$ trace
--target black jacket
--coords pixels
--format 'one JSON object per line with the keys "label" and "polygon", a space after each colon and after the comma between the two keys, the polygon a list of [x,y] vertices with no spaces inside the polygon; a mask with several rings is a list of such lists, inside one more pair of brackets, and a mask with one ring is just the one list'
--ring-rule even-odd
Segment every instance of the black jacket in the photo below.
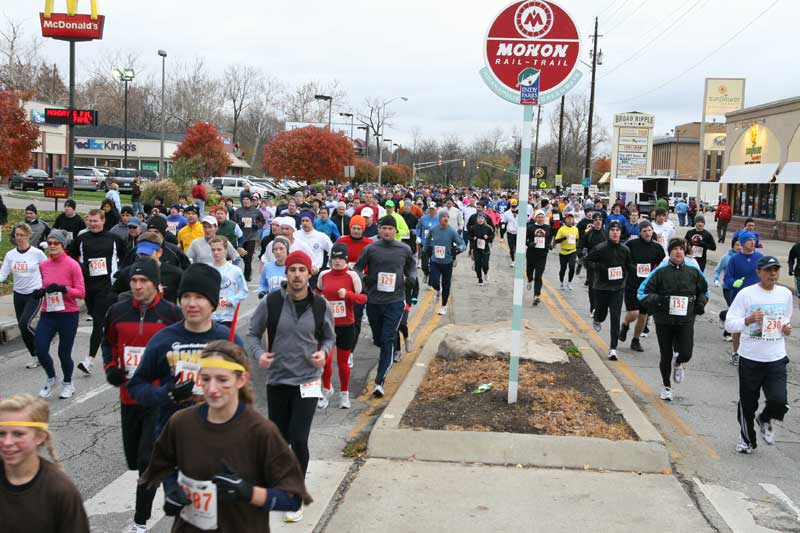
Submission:
{"label": "black jacket", "polygon": [[[177,293],[183,273],[181,269],[171,264],[162,262],[160,268],[161,288],[163,292],[163,299],[172,303],[177,303]],[[121,269],[118,274],[113,286],[113,290],[119,295],[130,290],[130,275],[131,265]]]}
{"label": "black jacket", "polygon": [[[647,308],[653,317],[656,324],[683,324],[692,323],[696,314],[703,314],[706,303],[708,286],[705,277],[699,269],[685,264],[679,266],[670,261],[655,270],[646,281],[643,289],[644,297],[641,301]],[[672,296],[689,297],[685,315],[670,314],[670,302]]]}
{"label": "black jacket", "polygon": [[[653,270],[661,263],[665,256],[664,248],[654,240],[646,241],[639,237],[631,239],[625,243],[629,250],[631,255],[631,267],[627,281],[628,288],[637,289],[647,276],[649,272]],[[649,269],[645,268],[641,268],[637,265],[645,265],[649,265]]]}
{"label": "black jacket", "polygon": [[[551,228],[548,224],[540,225],[533,222],[529,222],[527,225],[526,236],[526,246],[529,253],[534,256],[542,256],[547,254],[551,248],[553,233]],[[537,239],[544,239],[540,243],[540,247],[536,247]]]}
{"label": "black jacket", "polygon": [[[491,250],[489,244],[493,241],[495,233],[494,227],[490,225],[488,222],[484,224],[473,224],[469,231],[469,236],[470,246],[473,253],[490,254]],[[478,238],[484,240],[486,243],[482,250],[478,248],[477,243]]]}
{"label": "black jacket", "polygon": [[587,231],[581,234],[577,246],[579,256],[583,256],[600,244],[607,241],[607,232],[603,229],[598,230],[591,228]]}
{"label": "black jacket", "polygon": [[[688,231],[685,237],[691,248],[696,246],[702,248],[702,255],[699,259],[706,260],[708,250],[716,250],[716,243],[711,233],[704,229],[700,232],[693,228]],[[693,256],[693,252],[690,252]]]}
{"label": "black jacket", "polygon": [[[98,233],[84,232],[72,241],[68,251],[69,255],[80,264],[84,277],[87,293],[95,293],[103,291],[110,291],[113,279],[121,265],[120,264],[127,254],[126,244],[119,237],[104,230]],[[105,274],[93,275],[90,269],[90,260],[105,260]],[[95,273],[101,269],[96,268]]]}
{"label": "black jacket", "polygon": [[334,211],[330,218],[334,223],[339,231],[341,236],[345,236],[350,234],[349,224],[351,219],[348,215],[340,216],[338,211]]}
{"label": "black jacket", "polygon": [[[626,245],[607,241],[594,247],[583,261],[584,266],[594,272],[592,284],[592,289],[599,290],[618,291],[624,287],[631,268],[631,254]],[[609,279],[612,274],[616,277],[620,277],[617,279]]]}

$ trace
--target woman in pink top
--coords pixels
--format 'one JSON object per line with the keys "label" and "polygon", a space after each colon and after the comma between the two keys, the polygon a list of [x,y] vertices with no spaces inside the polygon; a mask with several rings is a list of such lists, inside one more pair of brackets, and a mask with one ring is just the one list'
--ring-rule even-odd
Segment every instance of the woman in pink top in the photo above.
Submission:
{"label": "woman in pink top", "polygon": [[53,361],[49,353],[50,344],[57,333],[59,337],[58,353],[63,373],[63,384],[60,399],[70,399],[74,393],[72,378],[74,366],[71,355],[79,321],[79,307],[76,300],[85,298],[85,287],[82,272],[79,264],[65,253],[70,234],[62,230],[52,230],[47,239],[49,258],[40,264],[43,288],[35,292],[35,296],[42,298],[42,309],[35,337],[36,352],[40,363],[47,375],[47,382],[38,395],[43,398],[50,398],[57,383]]}

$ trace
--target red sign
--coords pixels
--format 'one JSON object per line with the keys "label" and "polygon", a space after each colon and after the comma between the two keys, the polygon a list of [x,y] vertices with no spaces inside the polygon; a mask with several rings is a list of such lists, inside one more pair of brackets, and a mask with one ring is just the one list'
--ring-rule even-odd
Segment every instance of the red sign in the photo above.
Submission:
{"label": "red sign", "polygon": [[44,186],[44,198],[59,198],[64,199],[68,198],[68,187],[58,187]]}
{"label": "red sign", "polygon": [[577,27],[567,12],[556,4],[546,0],[524,0],[509,5],[498,15],[488,30],[485,42],[485,61],[492,79],[486,81],[499,83],[499,87],[493,87],[494,91],[503,90],[506,100],[512,92],[519,96],[520,92],[540,95],[541,104],[551,101],[556,97],[553,91],[566,92],[576,83],[581,74],[575,71],[580,55],[580,39]]}
{"label": "red sign", "polygon": [[91,110],[76,110],[52,108],[45,108],[45,123],[49,124],[70,125],[96,125],[98,121],[97,111]]}
{"label": "red sign", "polygon": [[87,40],[102,39],[104,24],[104,16],[100,15],[94,18],[89,14],[78,14],[70,15],[62,13],[51,13],[48,17],[44,13],[40,13],[40,20],[43,37],[50,37],[55,39],[80,41]]}

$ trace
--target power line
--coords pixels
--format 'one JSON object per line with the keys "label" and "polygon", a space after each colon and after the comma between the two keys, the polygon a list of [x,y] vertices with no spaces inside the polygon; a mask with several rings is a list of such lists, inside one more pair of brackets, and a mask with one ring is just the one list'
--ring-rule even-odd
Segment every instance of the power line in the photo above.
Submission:
{"label": "power line", "polygon": [[719,46],[708,54],[676,76],[650,90],[628,99],[612,102],[611,105],[632,101],[653,93],[669,85],[682,77],[709,59],[739,36],[757,21],[769,12],[774,6],[778,4],[780,0],[775,0],[768,7],[736,32]]}
{"label": "power line", "polygon": [[629,0],[623,0],[622,4],[621,4],[615,9],[611,12],[606,15],[607,19],[612,17],[621,11],[622,8],[627,4]]}
{"label": "power line", "polygon": [[598,17],[602,15],[610,9],[618,0],[613,0],[594,16]]}
{"label": "power line", "polygon": [[629,61],[637,57],[645,50],[658,40],[662,36],[675,26],[679,22],[683,19],[702,3],[708,2],[706,0],[696,0],[690,7],[663,30],[629,56],[615,67],[605,72],[603,76],[600,77],[600,80],[604,79],[620,68],[628,64]]}
{"label": "power line", "polygon": [[610,29],[606,31],[606,35],[613,31],[617,28],[621,26],[631,18],[635,14],[646,4],[651,0],[643,0],[636,8],[627,15],[629,16],[624,17],[616,24]]}

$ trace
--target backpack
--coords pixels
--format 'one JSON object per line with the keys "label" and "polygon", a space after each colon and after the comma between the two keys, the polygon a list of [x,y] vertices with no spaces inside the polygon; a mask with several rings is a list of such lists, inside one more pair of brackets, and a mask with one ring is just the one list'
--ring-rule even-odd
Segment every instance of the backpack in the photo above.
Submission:
{"label": "backpack", "polygon": [[[267,296],[267,303],[268,319],[267,323],[268,345],[267,351],[271,352],[278,325],[281,317],[284,300],[283,292],[280,290],[275,290]],[[323,296],[312,293],[312,304],[311,306],[314,318],[315,327],[315,331],[314,335],[319,346],[321,344],[324,332],[324,325],[325,313],[327,309],[327,303]]]}

